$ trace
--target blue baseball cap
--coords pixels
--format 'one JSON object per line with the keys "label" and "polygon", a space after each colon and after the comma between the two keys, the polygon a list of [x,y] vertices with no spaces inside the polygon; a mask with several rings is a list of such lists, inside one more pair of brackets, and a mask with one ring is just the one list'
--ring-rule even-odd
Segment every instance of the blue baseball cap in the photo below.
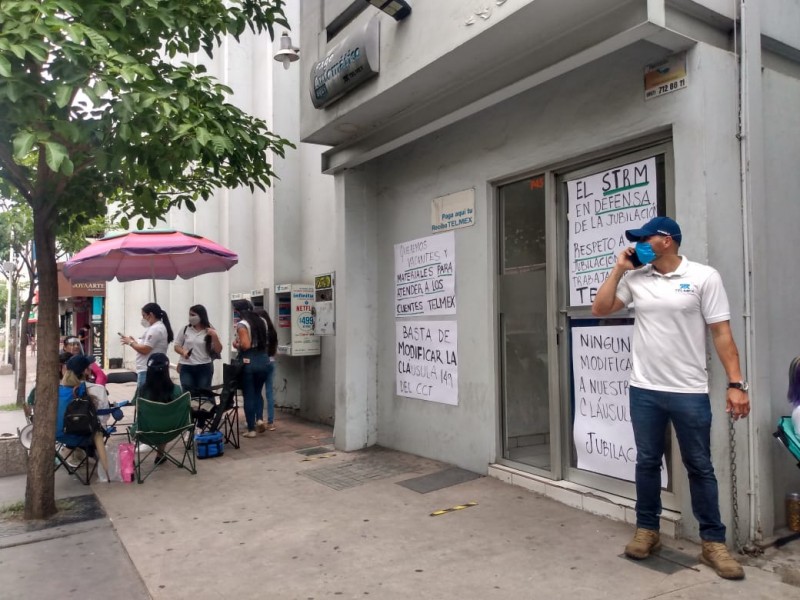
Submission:
{"label": "blue baseball cap", "polygon": [[680,245],[682,239],[682,235],[680,227],[677,222],[668,217],[655,217],[646,223],[643,227],[636,229],[626,230],[625,235],[628,240],[632,242],[636,242],[654,235],[659,235],[670,236]]}

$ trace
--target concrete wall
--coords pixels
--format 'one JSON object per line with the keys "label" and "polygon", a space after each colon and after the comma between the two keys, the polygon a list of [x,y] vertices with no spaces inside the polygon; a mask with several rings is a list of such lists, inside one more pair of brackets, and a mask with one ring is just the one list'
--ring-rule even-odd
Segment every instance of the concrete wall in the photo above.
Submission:
{"label": "concrete wall", "polygon": [[[376,184],[378,247],[377,258],[378,420],[377,435],[379,444],[450,462],[481,473],[501,454],[498,442],[499,407],[494,292],[497,237],[490,182],[513,174],[563,163],[654,131],[672,129],[674,138],[676,215],[685,232],[683,250],[693,260],[712,263],[723,274],[734,311],[733,327],[741,347],[742,325],[742,251],[740,243],[718,243],[727,237],[741,237],[736,129],[736,65],[733,55],[708,46],[697,46],[689,54],[690,88],[645,103],[642,88],[642,69],[662,51],[643,42],[487,110],[465,122],[453,126],[373,162]],[[430,234],[430,202],[434,197],[472,187],[476,188],[476,226],[456,231],[456,280],[459,334],[459,406],[455,407],[396,396],[393,297],[393,244]],[[716,358],[710,365],[715,404],[714,458],[724,478],[728,462],[726,421],[723,402],[726,376]],[[685,492],[682,499],[686,515],[691,513]],[[725,505],[730,494],[721,493]]]}
{"label": "concrete wall", "polygon": [[[800,187],[800,171],[797,167],[797,158],[800,154],[800,115],[796,109],[800,95],[800,69],[783,69],[764,69],[763,74],[765,133],[764,159],[766,174],[766,197],[753,199],[764,218],[765,230],[758,235],[765,248],[767,259],[755,265],[767,282],[767,287],[758,292],[758,299],[769,316],[769,327],[762,337],[756,351],[765,358],[769,388],[763,390],[753,401],[770,403],[773,426],[779,417],[790,413],[790,406],[786,401],[788,365],[800,352],[800,324],[797,317],[797,297],[800,268],[790,240],[797,239],[797,225],[800,221],[800,203],[797,198]],[[796,461],[778,442],[763,445],[762,451],[773,458],[774,468],[775,493],[771,500],[774,506],[776,525],[785,525],[784,498],[786,493],[800,491]],[[766,497],[765,504],[770,505],[770,498]]]}

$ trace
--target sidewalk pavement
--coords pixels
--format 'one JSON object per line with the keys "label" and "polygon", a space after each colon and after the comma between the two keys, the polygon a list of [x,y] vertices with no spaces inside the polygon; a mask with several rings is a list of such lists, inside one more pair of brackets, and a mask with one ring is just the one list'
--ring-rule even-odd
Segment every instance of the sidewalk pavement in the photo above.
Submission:
{"label": "sidewalk pavement", "polygon": [[[241,450],[227,447],[223,456],[198,462],[197,476],[164,464],[144,484],[94,483],[89,489],[57,472],[59,498],[93,491],[107,516],[49,530],[52,534],[0,533],[0,594],[34,598],[55,598],[54,589],[82,598],[101,598],[110,587],[118,597],[159,599],[266,598],[297,600],[333,598],[424,599],[557,598],[580,595],[581,599],[746,599],[800,598],[800,577],[789,583],[800,568],[799,540],[756,559],[745,558],[745,581],[724,581],[698,562],[699,546],[685,540],[666,539],[661,555],[638,563],[620,556],[632,532],[625,524],[592,515],[488,477],[479,477],[442,463],[378,447],[345,454],[332,449],[332,429],[278,413],[277,430],[241,441]],[[0,506],[24,496],[25,477],[0,478]],[[437,510],[466,507],[431,516]]]}

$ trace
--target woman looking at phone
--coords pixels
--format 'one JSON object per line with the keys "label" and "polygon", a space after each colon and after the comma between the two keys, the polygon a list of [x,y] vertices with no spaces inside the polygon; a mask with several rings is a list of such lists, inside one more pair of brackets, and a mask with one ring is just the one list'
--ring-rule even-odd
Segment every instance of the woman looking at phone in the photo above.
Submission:
{"label": "woman looking at phone", "polygon": [[210,390],[214,371],[213,356],[221,353],[222,347],[217,331],[210,324],[206,307],[198,304],[189,308],[188,324],[176,335],[174,349],[181,357],[178,363],[180,382],[183,390],[193,394],[197,390]]}

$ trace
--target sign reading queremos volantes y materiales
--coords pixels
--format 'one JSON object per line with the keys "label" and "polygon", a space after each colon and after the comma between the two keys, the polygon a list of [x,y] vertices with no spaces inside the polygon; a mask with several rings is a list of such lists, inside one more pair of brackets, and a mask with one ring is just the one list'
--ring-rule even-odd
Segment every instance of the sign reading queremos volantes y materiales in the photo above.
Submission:
{"label": "sign reading queremos volantes y materiales", "polygon": [[569,230],[569,302],[572,307],[590,305],[600,287],[615,264],[617,254],[629,244],[624,235],[625,230],[639,227],[657,215],[657,183],[655,158],[650,158],[642,161],[621,166],[567,182],[569,206],[568,210]]}
{"label": "sign reading queremos volantes y materiales", "polygon": [[[631,349],[632,325],[572,327],[572,363],[575,406],[573,432],[578,468],[630,481],[635,481],[636,449],[630,414],[629,393],[629,378],[631,367]],[[667,468],[664,462],[661,472],[662,487],[666,487],[668,482]]]}
{"label": "sign reading queremos volantes y materiales", "polygon": [[396,367],[397,395],[453,405],[458,405],[458,374],[457,323],[453,321],[396,321]]}
{"label": "sign reading queremos volantes y materiales", "polygon": [[451,231],[394,245],[395,259],[395,317],[412,317],[432,315],[456,315],[454,233]]}

